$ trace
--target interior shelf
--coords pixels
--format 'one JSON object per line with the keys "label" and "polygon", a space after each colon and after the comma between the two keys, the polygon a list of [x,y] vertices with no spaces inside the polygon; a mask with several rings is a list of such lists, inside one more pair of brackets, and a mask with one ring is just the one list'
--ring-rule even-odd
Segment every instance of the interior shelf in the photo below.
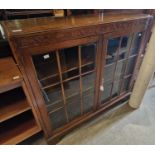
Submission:
{"label": "interior shelf", "polygon": [[[79,69],[78,63],[76,66],[75,64],[75,67],[68,69],[64,66],[62,70],[62,74],[75,70]],[[52,78],[59,75],[58,74],[58,73],[54,74],[48,74],[48,75],[41,78],[40,81],[42,81],[46,80],[50,78]],[[92,65],[95,63],[92,61],[88,62],[85,62],[85,63],[81,65],[81,67],[90,66],[88,65]],[[74,61],[74,63],[75,63],[75,62]],[[50,67],[51,67],[51,66],[50,65]]]}
{"label": "interior shelf", "polygon": [[0,93],[4,92],[11,89],[16,88],[18,86],[20,86],[23,79],[22,80],[22,76],[19,70],[14,62],[14,60],[10,57],[2,59],[0,61],[0,66],[3,66],[0,69],[0,85],[1,83],[0,88]]}
{"label": "interior shelf", "polygon": [[17,115],[22,113],[30,109],[31,109],[31,108],[28,103],[25,96],[23,91],[21,87],[14,89],[0,94],[1,101],[0,108],[0,122],[2,122]]}
{"label": "interior shelf", "polygon": [[0,124],[0,144],[16,144],[24,140],[33,135],[41,130],[40,127],[38,127],[34,118],[31,111],[29,111],[22,114],[11,119]]}
{"label": "interior shelf", "polygon": [[[58,79],[57,81],[59,82],[54,81],[56,82],[52,81],[52,83],[51,81],[50,79],[49,81],[45,83],[46,82],[42,83],[41,89],[43,90],[48,89],[55,86],[60,84],[60,82]],[[73,73],[75,74],[74,76],[71,72],[70,74],[64,75],[63,76],[64,80],[62,80],[62,82],[67,82],[79,77],[80,77],[80,74],[77,74]],[[93,69],[82,73],[81,76],[89,74],[95,72],[95,70]],[[51,83],[53,84],[50,84],[50,81]]]}
{"label": "interior shelf", "polygon": [[0,118],[0,123],[6,120],[22,113],[32,108],[30,107],[25,99],[23,99],[23,100],[15,102],[16,103],[7,104],[9,105],[4,105],[4,106],[0,108],[0,115],[1,113]]}

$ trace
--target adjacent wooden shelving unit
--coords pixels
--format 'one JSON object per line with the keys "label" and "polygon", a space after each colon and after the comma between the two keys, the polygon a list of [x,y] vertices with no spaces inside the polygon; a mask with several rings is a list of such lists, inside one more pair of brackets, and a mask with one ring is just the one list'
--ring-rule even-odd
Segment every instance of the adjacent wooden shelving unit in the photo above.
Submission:
{"label": "adjacent wooden shelving unit", "polygon": [[0,96],[1,100],[0,107],[0,144],[17,144],[35,134],[41,130],[40,126],[36,120],[34,115],[33,112],[32,107],[29,101],[25,92],[26,87],[24,87],[24,82],[21,74],[18,68],[11,57],[7,58],[0,59]]}

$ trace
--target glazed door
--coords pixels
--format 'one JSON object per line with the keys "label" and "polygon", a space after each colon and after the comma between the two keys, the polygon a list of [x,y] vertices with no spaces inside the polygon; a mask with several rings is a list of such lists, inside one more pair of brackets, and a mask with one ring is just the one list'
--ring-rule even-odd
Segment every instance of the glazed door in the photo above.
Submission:
{"label": "glazed door", "polygon": [[101,72],[100,87],[99,101],[100,105],[105,105],[110,101],[115,98],[119,98],[121,95],[125,94],[130,91],[131,87],[130,83],[134,72],[134,70],[137,60],[138,55],[143,33],[139,32],[140,33],[136,33],[127,35],[112,35],[114,34],[105,37],[104,44],[104,51],[103,51]]}
{"label": "glazed door", "polygon": [[93,110],[94,104],[96,71],[97,43],[93,42],[88,44],[80,45],[68,48],[60,49],[43,54],[33,55],[32,58],[41,92],[45,102],[46,109],[47,109],[50,122],[51,122],[52,130],[55,130],[61,127],[75,119]]}

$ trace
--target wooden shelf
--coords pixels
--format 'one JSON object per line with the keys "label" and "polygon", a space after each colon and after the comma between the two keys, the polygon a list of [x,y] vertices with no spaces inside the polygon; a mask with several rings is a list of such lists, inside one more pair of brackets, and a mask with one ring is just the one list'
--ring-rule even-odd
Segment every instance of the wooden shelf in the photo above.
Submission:
{"label": "wooden shelf", "polygon": [[7,145],[16,144],[26,139],[39,132],[40,131],[42,130],[36,125],[36,124],[34,119],[28,121],[18,125],[19,126],[13,126],[9,131],[7,128],[6,132],[0,133],[0,144]]}
{"label": "wooden shelf", "polygon": [[[78,64],[76,64],[75,67],[69,68],[68,70],[65,66],[62,70],[62,74],[75,70],[79,68]],[[58,72],[57,74],[50,74],[40,79],[40,81],[46,80],[55,76],[58,76]],[[84,67],[88,65],[91,65],[95,62],[92,61],[90,62],[84,62],[86,63],[81,66],[82,67]],[[74,63],[75,63],[75,62],[74,61]],[[50,67],[51,67],[51,66],[50,65]]]}
{"label": "wooden shelf", "polygon": [[4,121],[4,122],[0,124],[0,144],[16,144],[30,137],[40,131],[41,131],[40,127],[38,127],[31,111],[30,109],[29,111],[28,111],[17,116],[8,120],[9,121]]}
{"label": "wooden shelf", "polygon": [[[44,85],[46,86],[42,86],[41,90],[42,88],[44,90],[54,86],[60,84],[60,82],[55,82],[55,83]],[[77,74],[77,75],[69,77],[65,79],[63,79],[63,82],[67,82],[76,78],[80,77],[80,74]],[[94,68],[93,70],[87,71],[81,74],[82,76],[90,73],[95,72]],[[50,76],[43,78],[47,80],[49,80],[47,79],[54,77],[52,75]],[[87,63],[86,65],[82,65],[82,67],[87,66]],[[70,70],[72,69],[68,70],[68,72],[73,70],[74,69]],[[88,63],[88,65],[89,65],[93,63]],[[76,69],[78,68],[73,68]],[[63,71],[63,73],[64,73],[64,72]]]}
{"label": "wooden shelf", "polygon": [[28,105],[28,104],[26,100],[27,99],[22,99],[24,100],[17,101],[13,103],[3,105],[0,109],[0,123],[4,121],[20,114],[32,108]]}
{"label": "wooden shelf", "polygon": [[23,79],[22,80],[22,76],[18,68],[14,62],[14,61],[10,56],[9,58],[5,58],[0,60],[0,66],[4,66],[0,68],[0,93],[4,92],[17,87],[20,86]]}
{"label": "wooden shelf", "polygon": [[24,82],[21,74],[17,66],[14,61],[10,56],[9,58],[5,58],[0,60],[0,97],[1,101],[0,106],[0,144],[16,144],[23,141],[24,140],[33,135],[41,130],[40,126],[37,123],[35,119],[30,105],[29,105],[24,87]]}

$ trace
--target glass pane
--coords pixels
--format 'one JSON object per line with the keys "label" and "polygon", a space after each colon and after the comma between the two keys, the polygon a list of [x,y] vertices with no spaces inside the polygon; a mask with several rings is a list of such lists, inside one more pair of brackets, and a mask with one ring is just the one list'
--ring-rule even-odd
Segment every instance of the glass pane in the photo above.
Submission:
{"label": "glass pane", "polygon": [[74,79],[63,83],[64,87],[65,95],[67,97],[69,97],[80,92],[80,83],[79,78],[76,78]]}
{"label": "glass pane", "polygon": [[44,88],[49,86],[53,84],[60,83],[60,79],[59,75],[55,75],[57,76],[54,76],[42,79],[43,80],[40,80],[41,87],[43,87]]}
{"label": "glass pane", "polygon": [[81,62],[82,60],[82,65],[92,62],[94,63],[95,61],[96,45],[97,44],[87,44],[89,45],[85,45],[81,46],[81,60],[82,58]]}
{"label": "glass pane", "polygon": [[129,78],[124,79],[123,84],[122,92],[129,90],[129,86],[131,79],[131,77],[127,77]]}
{"label": "glass pane", "polygon": [[95,73],[93,72],[88,74],[87,74],[83,76],[82,77],[82,87],[83,91],[88,90],[86,89],[90,88],[94,87],[95,77]]}
{"label": "glass pane", "polygon": [[61,101],[57,101],[55,102],[54,102],[48,105],[47,108],[48,112],[55,111],[58,109],[65,107],[64,106],[63,102]]}
{"label": "glass pane", "polygon": [[134,69],[136,62],[137,57],[135,57],[137,56],[133,57],[128,60],[128,64],[126,74],[127,75],[133,74]]}
{"label": "glass pane", "polygon": [[51,52],[51,53],[42,54],[33,56],[33,61],[37,74],[39,80],[48,76],[58,74],[58,70],[56,56],[55,52]]}
{"label": "glass pane", "polygon": [[75,69],[75,70],[70,71],[62,74],[62,79],[65,80],[79,75],[79,69]]}
{"label": "glass pane", "polygon": [[124,73],[125,69],[125,62],[127,61],[123,60],[125,61],[121,61],[117,62],[117,64],[115,74],[115,80],[121,79]]}
{"label": "glass pane", "polygon": [[105,82],[109,80],[112,80],[115,67],[115,64],[110,65],[106,66],[105,65],[104,71],[103,75],[104,73],[104,80]]}
{"label": "glass pane", "polygon": [[84,113],[86,113],[92,110],[93,109],[94,97],[94,88],[92,88],[88,90],[84,92],[83,91],[82,99],[83,103],[83,107]]}
{"label": "glass pane", "polygon": [[122,39],[121,46],[121,48],[127,48],[128,44],[128,36],[124,36]]}
{"label": "glass pane", "polygon": [[112,82],[105,82],[104,85],[104,90],[101,94],[101,102],[105,102],[109,99],[112,86]]}
{"label": "glass pane", "polygon": [[127,58],[127,55],[128,51],[126,50],[120,50],[119,55],[119,60]]}
{"label": "glass pane", "polygon": [[77,117],[81,115],[81,101],[80,103],[81,99],[80,101],[80,95],[79,94],[74,96],[73,96],[69,98],[66,100],[67,106],[67,110],[69,118],[70,121]]}
{"label": "glass pane", "polygon": [[46,104],[50,104],[54,102],[61,101],[62,99],[61,85],[60,84],[55,86],[54,86],[47,89],[42,90],[44,98],[46,102]]}
{"label": "glass pane", "polygon": [[138,54],[138,53],[140,46],[142,38],[142,33],[139,33],[135,34],[133,42],[132,49],[130,53],[130,55],[133,55]]}
{"label": "glass pane", "polygon": [[79,64],[78,51],[78,47],[76,46],[77,47],[68,48],[60,50],[59,52],[61,67],[62,72],[65,72],[71,69],[76,68],[74,69],[79,68]]}
{"label": "glass pane", "polygon": [[120,37],[116,38],[109,39],[108,44],[107,52],[106,63],[107,64],[113,63],[115,60],[116,62],[117,52],[119,48]]}
{"label": "glass pane", "polygon": [[130,48],[131,44],[132,38],[131,36],[123,36],[121,44],[121,47],[119,53],[119,60],[127,58],[128,52]]}
{"label": "glass pane", "polygon": [[112,97],[114,97],[118,96],[120,91],[121,81],[116,81],[115,83],[114,81],[112,93]]}
{"label": "glass pane", "polygon": [[52,113],[49,113],[49,115],[52,125],[52,129],[56,129],[67,123],[65,112],[64,108],[62,108]]}
{"label": "glass pane", "polygon": [[89,72],[89,71],[93,71],[95,68],[95,64],[93,63],[94,64],[90,64],[82,67],[81,69],[82,73]]}

